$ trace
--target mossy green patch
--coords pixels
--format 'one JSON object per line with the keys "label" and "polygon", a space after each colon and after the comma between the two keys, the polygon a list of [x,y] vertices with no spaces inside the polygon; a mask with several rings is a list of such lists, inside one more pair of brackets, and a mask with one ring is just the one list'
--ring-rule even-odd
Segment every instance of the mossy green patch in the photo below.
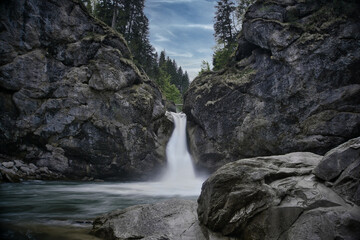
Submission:
{"label": "mossy green patch", "polygon": [[92,32],[88,32],[83,39],[85,41],[92,41],[100,43],[104,41],[106,37],[106,35],[96,34],[98,33]]}
{"label": "mossy green patch", "polygon": [[328,36],[329,36],[328,34],[324,34],[316,33],[313,34],[306,32],[305,33],[301,35],[301,36],[298,40],[300,44],[306,44],[310,42],[315,42],[322,41]]}
{"label": "mossy green patch", "polygon": [[138,69],[138,68],[132,60],[124,58],[120,58],[120,61],[126,65],[127,65],[133,69],[137,75],[141,80],[141,81],[145,80],[143,79],[148,77]]}
{"label": "mossy green patch", "polygon": [[225,83],[230,84],[242,85],[250,82],[252,78],[252,76],[256,74],[256,70],[250,67],[246,67],[246,68],[240,71],[238,70],[234,70],[236,71],[231,70],[224,74],[224,79]]}
{"label": "mossy green patch", "polygon": [[328,29],[328,28],[336,23],[340,23],[345,21],[347,17],[344,15],[336,12],[333,4],[327,4],[309,16],[306,20],[306,21],[301,23],[300,26],[304,31],[313,33],[316,32],[322,32]]}
{"label": "mossy green patch", "polygon": [[286,27],[290,24],[282,22],[277,20],[271,19],[257,18],[255,18],[251,20],[252,23],[258,21],[260,21],[268,23],[273,23],[279,25],[283,27]]}
{"label": "mossy green patch", "polygon": [[322,125],[325,122],[329,122],[335,117],[338,112],[333,110],[326,110],[313,115],[308,118],[301,124],[303,129],[306,131],[304,132],[309,134],[314,132],[318,126]]}

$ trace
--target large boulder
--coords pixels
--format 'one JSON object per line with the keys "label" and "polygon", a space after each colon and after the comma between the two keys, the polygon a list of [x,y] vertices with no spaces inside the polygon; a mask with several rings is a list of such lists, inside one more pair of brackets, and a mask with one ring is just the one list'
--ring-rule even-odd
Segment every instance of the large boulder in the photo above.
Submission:
{"label": "large boulder", "polygon": [[360,234],[360,207],[354,204],[349,204],[333,190],[322,183],[318,182],[312,171],[323,157],[312,153],[299,152],[284,155],[243,159],[227,164],[216,171],[203,185],[201,194],[198,200],[198,216],[201,223],[211,230],[225,235],[248,240],[302,239],[306,240],[315,239],[357,239]]}
{"label": "large boulder", "polygon": [[0,153],[16,157],[40,167],[46,167],[50,170],[63,174],[70,178],[81,178],[87,176],[98,178],[115,178],[122,179],[147,178],[165,162],[165,145],[171,126],[164,115],[165,110],[160,91],[150,79],[133,64],[131,54],[122,36],[88,14],[84,6],[75,0],[19,0],[5,0],[0,3],[0,149]]}
{"label": "large boulder", "polygon": [[155,240],[231,240],[231,238],[222,236],[211,232],[199,225],[196,212],[197,205],[195,201],[178,199],[172,199],[152,204],[139,205],[111,212],[96,219],[93,224],[92,234],[107,240],[113,240],[117,239],[126,240],[134,239]]}
{"label": "large boulder", "polygon": [[311,152],[322,155],[334,147],[350,139],[360,135],[360,48],[360,26],[359,3],[352,1],[317,1],[277,0],[275,1],[258,1],[250,7],[245,16],[237,50],[230,65],[222,71],[205,73],[194,80],[185,96],[184,111],[188,117],[188,128],[191,150],[197,165],[213,170],[226,163],[241,158],[269,155],[285,154],[291,152]]}
{"label": "large boulder", "polygon": [[318,165],[314,170],[314,174],[319,178],[325,181],[335,191],[343,197],[350,201],[354,202],[358,205],[360,205],[360,137],[352,139],[336,148],[331,150],[326,154]]}

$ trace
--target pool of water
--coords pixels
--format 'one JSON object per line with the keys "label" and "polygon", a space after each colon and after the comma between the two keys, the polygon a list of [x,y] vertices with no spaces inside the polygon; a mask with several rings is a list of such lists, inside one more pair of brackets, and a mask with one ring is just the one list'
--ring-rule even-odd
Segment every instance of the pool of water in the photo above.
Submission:
{"label": "pool of water", "polygon": [[6,183],[0,184],[0,239],[66,239],[70,240],[81,239],[98,239],[88,234],[92,226],[92,220],[96,217],[107,212],[120,208],[124,208],[138,204],[152,203],[163,200],[176,197],[180,198],[196,200],[200,193],[202,180],[187,182],[185,180],[180,184],[168,184],[164,182],[136,182],[128,183],[106,182],[92,182],[88,183],[80,182],[61,182],[33,181],[18,183]]}

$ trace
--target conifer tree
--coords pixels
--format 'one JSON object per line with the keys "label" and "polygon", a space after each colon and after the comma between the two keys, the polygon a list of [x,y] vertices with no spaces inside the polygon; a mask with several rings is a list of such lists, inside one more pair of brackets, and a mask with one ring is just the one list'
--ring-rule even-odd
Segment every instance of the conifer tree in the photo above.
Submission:
{"label": "conifer tree", "polygon": [[159,67],[163,66],[165,63],[166,59],[165,55],[166,57],[165,50],[164,50],[162,51],[161,51],[159,59]]}
{"label": "conifer tree", "polygon": [[230,0],[219,0],[216,6],[215,20],[214,27],[215,32],[214,35],[218,43],[223,43],[224,45],[225,46],[230,43],[234,41],[233,22],[232,18],[231,17],[235,9],[234,3]]}
{"label": "conifer tree", "polygon": [[[178,69],[176,61],[171,59],[166,55],[165,50],[160,52],[160,56],[156,53],[149,40],[149,22],[144,13],[145,0],[134,0],[130,1],[126,0],[97,0],[94,9],[94,15],[101,20],[122,34],[127,41],[132,53],[134,57],[134,62],[147,73],[150,78],[154,79],[163,93],[166,99],[179,103],[181,102],[181,94],[183,94],[189,85],[189,80],[186,72],[184,73]],[[91,1],[93,0],[80,0],[84,2]]]}
{"label": "conifer tree", "polygon": [[190,84],[190,82],[189,77],[187,72],[186,70],[182,78],[182,94],[184,94],[187,90]]}
{"label": "conifer tree", "polygon": [[214,25],[215,34],[214,34],[217,44],[215,51],[213,55],[213,70],[219,70],[225,67],[229,63],[231,56],[231,54],[235,51],[237,43],[236,42],[236,38],[240,30],[240,26],[245,13],[248,8],[256,0],[236,0],[237,6],[235,4],[232,0],[219,0],[216,7],[216,12],[214,20],[215,20]]}
{"label": "conifer tree", "polygon": [[242,20],[247,10],[250,6],[251,5],[256,1],[254,0],[237,0],[238,2],[238,4],[236,8],[236,14],[239,22],[242,22]]}

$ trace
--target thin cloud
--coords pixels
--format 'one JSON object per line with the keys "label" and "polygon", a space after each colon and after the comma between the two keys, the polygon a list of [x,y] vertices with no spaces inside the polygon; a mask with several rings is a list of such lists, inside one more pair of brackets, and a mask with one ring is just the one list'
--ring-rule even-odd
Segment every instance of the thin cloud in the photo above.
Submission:
{"label": "thin cloud", "polygon": [[155,33],[155,40],[153,41],[158,42],[166,42],[170,41],[170,39],[163,36],[157,33],[156,35]]}
{"label": "thin cloud", "polygon": [[213,30],[213,25],[211,24],[174,24],[176,25],[171,25],[172,27],[185,28],[198,28],[206,30],[210,30],[213,31],[214,29]]}
{"label": "thin cloud", "polygon": [[165,31],[173,37],[176,37],[176,35],[172,32],[169,30],[167,30]]}
{"label": "thin cloud", "polygon": [[166,55],[170,57],[174,57],[187,58],[192,58],[193,56],[193,54],[189,52],[178,52],[169,50],[164,48],[157,45],[153,45],[153,46],[157,52],[165,51]]}
{"label": "thin cloud", "polygon": [[210,48],[199,48],[201,49],[197,49],[196,52],[199,53],[203,53],[208,54],[208,53],[212,54],[213,52],[214,51]]}
{"label": "thin cloud", "polygon": [[193,56],[193,54],[188,52],[177,52],[169,50],[166,50],[166,52],[169,56],[173,57],[177,57],[192,58]]}

